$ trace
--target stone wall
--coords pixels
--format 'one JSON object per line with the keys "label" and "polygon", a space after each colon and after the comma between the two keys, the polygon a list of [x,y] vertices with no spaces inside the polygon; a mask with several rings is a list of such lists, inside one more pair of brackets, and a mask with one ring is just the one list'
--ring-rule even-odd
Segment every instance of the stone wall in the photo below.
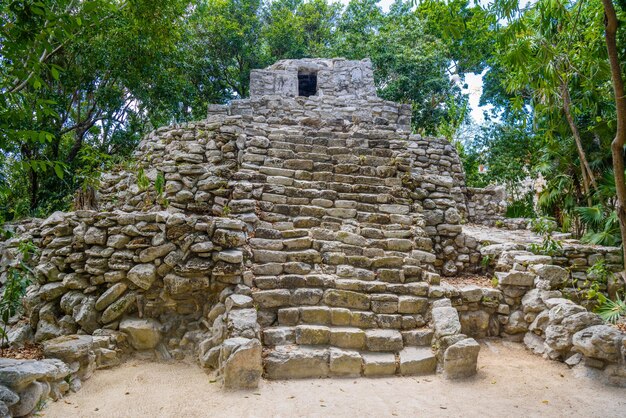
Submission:
{"label": "stone wall", "polygon": [[[238,149],[237,144],[240,120],[236,118],[222,118],[218,119],[160,128],[147,135],[140,143],[133,155],[134,165],[127,170],[124,166],[102,176],[98,195],[99,209],[107,211],[117,209],[129,212],[136,211],[160,211],[169,207],[192,213],[213,214],[221,214],[223,208],[230,197],[229,180],[238,167],[237,158]],[[141,168],[151,185],[146,190],[140,188],[137,177]],[[160,172],[165,181],[161,197],[155,189],[155,182]]]}
{"label": "stone wall", "polygon": [[479,259],[476,252],[477,242],[470,237],[466,237],[462,234],[461,225],[467,217],[465,177],[460,159],[456,150],[450,142],[443,138],[422,137],[418,135],[410,135],[407,147],[411,169],[410,180],[424,216],[425,230],[432,239],[434,252],[437,257],[436,266],[443,275],[449,276],[457,274],[478,264]]}
{"label": "stone wall", "polygon": [[351,61],[343,59],[301,59],[297,60],[286,60],[280,61],[263,70],[252,70],[250,77],[250,97],[269,96],[294,97],[298,96],[298,71],[317,74],[317,96],[327,96],[353,99],[359,97],[376,97],[376,92],[374,84],[372,65],[369,59],[358,61]]}
{"label": "stone wall", "polygon": [[469,222],[479,224],[491,226],[501,223],[505,220],[504,214],[505,214],[507,205],[506,200],[506,192],[504,186],[489,186],[485,188],[477,188],[469,187],[466,189],[467,203],[467,218]]}
{"label": "stone wall", "polygon": [[2,243],[4,270],[17,256],[17,246],[20,240],[31,240],[41,249],[36,264],[37,282],[29,287],[24,303],[36,341],[43,341],[63,335],[79,333],[92,334],[100,329],[119,329],[121,318],[129,316],[158,319],[158,323],[147,323],[143,325],[156,327],[159,337],[152,340],[148,346],[134,347],[138,349],[154,349],[161,343],[172,353],[183,351],[188,340],[194,340],[194,332],[199,329],[210,309],[217,301],[221,292],[243,283],[244,244],[246,240],[246,224],[239,220],[158,212],[104,212],[81,211],[66,213],[56,213],[40,224],[30,224],[20,237]]}
{"label": "stone wall", "polygon": [[[525,344],[531,351],[552,360],[563,361],[571,367],[580,366],[587,375],[592,375],[608,384],[626,387],[626,333],[607,323],[581,303],[574,286],[581,272],[556,265],[563,262],[563,257],[538,256],[523,250],[508,249],[495,254],[488,248],[484,255],[491,254],[494,258],[496,287],[469,285],[457,287],[449,283],[431,287],[429,293],[432,298],[443,298],[432,301],[432,321],[436,330],[438,320],[454,331],[443,337],[435,338],[441,354],[447,347],[469,336],[474,338],[499,337]],[[617,255],[611,248],[596,252],[592,259],[613,257]],[[458,314],[458,322],[453,318],[442,318],[446,305],[454,308]],[[616,271],[621,270],[621,265],[614,264],[610,267]]]}

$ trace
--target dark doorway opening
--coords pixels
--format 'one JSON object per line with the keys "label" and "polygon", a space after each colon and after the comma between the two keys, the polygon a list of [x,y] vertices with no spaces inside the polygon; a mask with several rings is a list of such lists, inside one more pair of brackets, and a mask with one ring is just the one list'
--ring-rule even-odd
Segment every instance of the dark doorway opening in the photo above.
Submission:
{"label": "dark doorway opening", "polygon": [[317,91],[317,73],[310,71],[302,70],[298,72],[298,95],[301,96],[307,97],[315,95]]}

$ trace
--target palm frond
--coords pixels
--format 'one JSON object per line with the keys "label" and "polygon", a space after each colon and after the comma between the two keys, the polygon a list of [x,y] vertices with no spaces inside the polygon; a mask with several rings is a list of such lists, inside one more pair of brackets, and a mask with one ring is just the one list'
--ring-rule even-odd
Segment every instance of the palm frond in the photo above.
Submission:
{"label": "palm frond", "polygon": [[601,229],[603,225],[607,218],[605,212],[605,208],[601,205],[594,205],[596,206],[584,207],[576,207],[575,209],[576,213],[580,216],[581,221],[590,228],[594,230]]}
{"label": "palm frond", "polygon": [[601,305],[599,305],[596,311],[601,318],[606,321],[615,324],[622,316],[626,315],[626,301],[618,298],[614,301],[607,298]]}

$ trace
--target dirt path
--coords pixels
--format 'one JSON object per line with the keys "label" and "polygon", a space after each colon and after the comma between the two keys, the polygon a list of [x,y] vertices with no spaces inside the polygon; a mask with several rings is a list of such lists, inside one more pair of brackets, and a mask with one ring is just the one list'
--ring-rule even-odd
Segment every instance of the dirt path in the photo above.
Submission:
{"label": "dirt path", "polygon": [[489,342],[482,345],[479,361],[479,373],[473,380],[458,382],[447,381],[438,376],[412,378],[406,377],[371,379],[328,379],[272,382],[263,381],[259,390],[248,392],[223,392],[197,365],[176,363],[162,364],[131,361],[115,369],[98,371],[79,391],[58,402],[49,404],[40,414],[46,417],[289,417],[301,416],[324,417],[385,417],[396,416],[419,417],[445,416],[456,417],[529,417],[533,416],[552,417],[622,417],[626,415],[626,390],[606,386],[585,378],[578,378],[563,364],[549,361],[528,353],[519,345],[496,342]]}

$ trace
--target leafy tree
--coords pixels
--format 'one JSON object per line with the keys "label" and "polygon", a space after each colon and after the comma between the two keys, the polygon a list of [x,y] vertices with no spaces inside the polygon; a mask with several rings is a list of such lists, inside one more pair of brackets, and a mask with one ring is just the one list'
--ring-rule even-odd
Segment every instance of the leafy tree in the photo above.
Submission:
{"label": "leafy tree", "polygon": [[[623,258],[626,262],[626,177],[624,171],[624,147],[626,143],[626,90],[624,86],[624,80],[622,62],[619,55],[617,33],[620,21],[612,0],[602,0],[604,10],[605,36],[609,63],[610,63],[613,92],[616,109],[616,133],[611,145],[611,151],[617,198],[616,211],[620,226]],[[620,5],[623,12],[626,12],[626,5],[623,1]]]}

